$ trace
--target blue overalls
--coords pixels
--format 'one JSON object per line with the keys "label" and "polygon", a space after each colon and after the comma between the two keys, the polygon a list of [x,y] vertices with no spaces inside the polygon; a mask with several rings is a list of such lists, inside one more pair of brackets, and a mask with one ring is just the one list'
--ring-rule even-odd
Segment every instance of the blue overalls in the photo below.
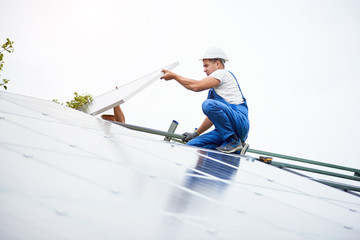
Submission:
{"label": "blue overalls", "polygon": [[[207,100],[204,101],[202,105],[202,109],[205,115],[211,120],[215,127],[215,129],[205,134],[203,134],[193,139],[187,143],[189,145],[211,149],[218,147],[223,144],[225,140],[234,134],[244,143],[247,138],[249,130],[248,109],[247,102],[245,98],[243,104],[231,104],[225,101],[222,97],[217,94],[212,87],[209,91]],[[230,72],[232,74],[236,81],[240,91],[242,95],[242,93],[236,77]]]}

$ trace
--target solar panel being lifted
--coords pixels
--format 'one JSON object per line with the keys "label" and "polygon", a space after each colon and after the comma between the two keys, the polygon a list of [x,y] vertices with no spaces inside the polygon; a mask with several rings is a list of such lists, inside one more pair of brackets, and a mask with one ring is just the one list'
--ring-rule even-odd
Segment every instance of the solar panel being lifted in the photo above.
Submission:
{"label": "solar panel being lifted", "polygon": [[[128,101],[128,100],[153,83],[157,80],[159,80],[163,74],[161,71],[162,69],[160,69],[137,79],[120,87],[118,87],[99,96],[95,98],[92,102],[89,103],[84,106],[82,106],[80,110],[95,116],[103,112],[123,103]],[[163,69],[172,70],[179,65],[179,61],[169,65],[163,68]]]}
{"label": "solar panel being lifted", "polygon": [[0,239],[360,239],[360,198],[356,196],[257,161],[250,157],[222,153],[154,139],[148,136],[102,120],[88,114],[68,108],[52,102],[0,91]]}

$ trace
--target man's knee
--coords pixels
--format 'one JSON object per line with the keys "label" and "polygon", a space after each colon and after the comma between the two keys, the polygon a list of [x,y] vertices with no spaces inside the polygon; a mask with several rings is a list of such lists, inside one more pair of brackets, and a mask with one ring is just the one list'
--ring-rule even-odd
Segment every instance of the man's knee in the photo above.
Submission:
{"label": "man's knee", "polygon": [[214,107],[218,106],[216,105],[216,101],[212,99],[209,99],[205,100],[202,104],[202,109],[205,115],[214,109]]}

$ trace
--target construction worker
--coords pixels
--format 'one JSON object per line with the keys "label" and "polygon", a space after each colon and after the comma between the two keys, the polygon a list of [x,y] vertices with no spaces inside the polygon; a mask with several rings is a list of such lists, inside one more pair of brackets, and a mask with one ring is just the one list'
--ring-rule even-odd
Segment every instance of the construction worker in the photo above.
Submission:
{"label": "construction worker", "polygon": [[[197,92],[209,89],[208,98],[202,103],[202,109],[206,117],[202,124],[192,133],[188,132],[184,133],[188,145],[212,149],[227,153],[231,153],[235,152],[244,155],[250,145],[245,143],[249,131],[248,108],[246,100],[241,90],[238,82],[234,74],[229,71],[225,70],[225,63],[228,59],[226,54],[221,48],[213,47],[206,50],[202,58],[204,70],[207,76],[201,80],[195,80],[183,77],[173,72],[164,69],[162,79],[166,80],[170,80],[174,79],[184,87],[190,90]],[[214,125],[214,130],[202,135],[200,135]]]}

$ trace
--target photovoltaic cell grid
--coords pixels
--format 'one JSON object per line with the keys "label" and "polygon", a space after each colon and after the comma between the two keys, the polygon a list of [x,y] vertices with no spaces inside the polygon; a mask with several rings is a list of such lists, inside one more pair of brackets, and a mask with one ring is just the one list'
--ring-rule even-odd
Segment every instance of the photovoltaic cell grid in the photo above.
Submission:
{"label": "photovoltaic cell grid", "polygon": [[360,239],[360,198],[255,160],[248,156],[221,153],[153,139],[147,135],[112,124],[82,112],[71,109],[52,102],[1,91],[0,99],[0,239],[261,239]]}

